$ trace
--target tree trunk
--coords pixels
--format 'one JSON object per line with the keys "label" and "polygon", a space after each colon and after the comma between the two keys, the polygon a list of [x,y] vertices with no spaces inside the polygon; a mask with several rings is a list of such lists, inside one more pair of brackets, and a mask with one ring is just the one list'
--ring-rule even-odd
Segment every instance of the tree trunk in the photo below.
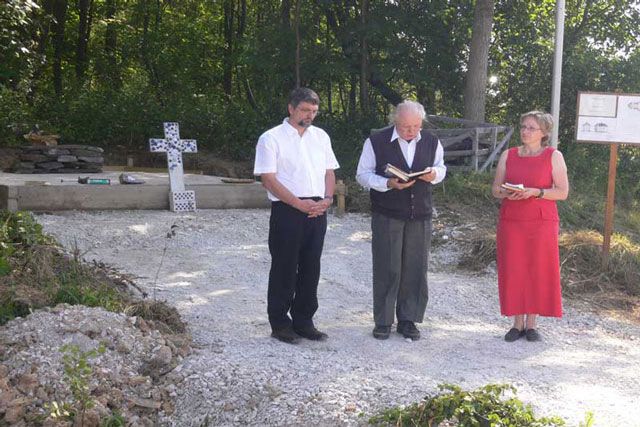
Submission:
{"label": "tree trunk", "polygon": [[477,0],[474,15],[474,21],[471,40],[469,61],[465,84],[464,95],[464,118],[471,121],[485,122],[485,105],[487,78],[487,72],[489,49],[494,11],[494,0]]}
{"label": "tree trunk", "polygon": [[350,80],[349,100],[348,107],[348,113],[350,118],[354,118],[356,113],[357,85],[358,81],[358,77],[354,74],[352,74]]}
{"label": "tree trunk", "polygon": [[284,30],[289,31],[291,27],[290,17],[291,11],[291,0],[282,0],[281,6],[280,10],[281,24]]}
{"label": "tree trunk", "polygon": [[282,83],[282,93],[286,98],[295,83],[292,78],[289,66],[291,59],[290,53],[291,49],[291,45],[289,43],[289,36],[291,33],[291,11],[292,5],[291,0],[282,0],[280,8],[281,31],[282,39],[280,55],[281,64],[286,64],[286,68],[283,72]]}
{"label": "tree trunk", "polygon": [[[327,84],[327,111],[329,115],[333,115],[333,96],[332,85],[333,85],[331,72],[329,72]],[[330,34],[330,30],[327,24],[325,32],[325,41],[326,49],[329,50],[331,49]]]}
{"label": "tree trunk", "polygon": [[[327,20],[327,24],[334,34],[339,43],[346,58],[350,60],[354,73],[357,73],[359,68],[359,58],[356,57],[357,53],[351,46],[351,41],[347,36],[343,35],[342,29],[334,12],[329,5],[325,5],[324,9]],[[394,105],[402,102],[402,96],[382,80],[373,67],[368,62],[367,66],[368,70],[367,80],[373,87],[377,89],[386,100]],[[343,13],[340,10],[338,12]]]}
{"label": "tree trunk", "polygon": [[[54,24],[48,19],[41,19],[41,31],[34,34],[33,38],[36,40],[37,45],[36,49],[37,57],[41,62],[36,65],[33,76],[30,81],[30,89],[27,96],[28,101],[31,105],[35,99],[37,88],[37,83],[44,72],[47,64],[45,53],[46,51],[51,29]],[[53,0],[44,0],[42,3],[42,16],[47,17],[53,15],[53,10],[54,4]]]}
{"label": "tree trunk", "polygon": [[295,53],[295,87],[299,88],[301,84],[300,73],[300,46],[301,42],[300,37],[300,6],[301,0],[296,0],[295,17],[294,25],[295,25],[296,46]]}
{"label": "tree trunk", "polygon": [[91,18],[90,16],[92,0],[78,0],[78,12],[79,16],[78,25],[78,33],[76,51],[76,62],[75,66],[77,79],[81,83],[84,79],[88,62],[88,44],[90,33],[90,24]]}
{"label": "tree trunk", "polygon": [[53,83],[55,92],[57,96],[61,96],[63,89],[62,64],[62,59],[64,47],[64,39],[67,8],[67,0],[55,0],[53,3],[53,16],[55,20],[53,27],[53,35],[52,42],[54,50],[53,65]]}
{"label": "tree trunk", "polygon": [[369,5],[369,0],[362,0],[361,9],[361,49],[360,53],[361,57],[360,68],[360,104],[361,110],[365,115],[369,109],[369,104],[368,85],[367,78],[369,74],[368,67],[368,50],[366,33],[367,35],[367,21]]}
{"label": "tree trunk", "polygon": [[111,78],[112,82],[118,86],[120,81],[117,68],[117,32],[115,20],[117,7],[117,0],[106,0],[105,7],[105,16],[107,20],[107,24],[105,34],[105,54],[107,61],[107,75]]}
{"label": "tree trunk", "polygon": [[151,19],[151,2],[154,0],[143,0],[144,4],[142,38],[140,45],[140,57],[151,83],[155,88],[159,88],[160,82],[156,70],[155,65],[152,61],[149,54],[150,47],[149,44],[149,30]]}
{"label": "tree trunk", "polygon": [[234,45],[234,30],[233,32],[235,18],[234,17],[235,13],[234,2],[233,0],[225,0],[223,6],[224,15],[223,28],[223,33],[225,44],[223,54],[223,91],[227,98],[231,100],[233,83],[233,65],[232,60]]}

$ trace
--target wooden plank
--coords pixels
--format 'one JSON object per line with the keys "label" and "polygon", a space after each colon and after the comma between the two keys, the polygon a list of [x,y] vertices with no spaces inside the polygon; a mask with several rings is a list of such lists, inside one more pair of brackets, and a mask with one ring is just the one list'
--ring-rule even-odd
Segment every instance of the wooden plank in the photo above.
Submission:
{"label": "wooden plank", "polygon": [[515,129],[511,128],[510,129],[499,144],[497,146],[483,164],[480,169],[480,172],[485,171],[488,166],[492,164],[496,157],[498,153],[500,153],[505,145],[507,144],[511,137]]}
{"label": "wooden plank", "polygon": [[[473,155],[474,151],[472,150],[453,150],[449,151],[445,151],[444,153],[444,157],[446,158],[455,157],[467,157]],[[485,156],[491,153],[491,150],[488,148],[484,149],[479,149],[477,152],[478,156],[481,157]]]}
{"label": "wooden plank", "polygon": [[462,141],[466,139],[472,137],[472,132],[470,132],[454,137],[443,137],[439,138],[442,144],[444,149],[452,145]]}
{"label": "wooden plank", "polygon": [[445,116],[427,115],[427,120],[432,123],[440,121],[440,122],[465,125],[467,127],[492,127],[496,125],[489,123],[477,122],[463,119],[447,117]]}
{"label": "wooden plank", "polygon": [[431,132],[434,133],[439,136],[456,136],[462,134],[471,133],[469,132],[473,131],[468,128],[458,128],[454,129],[432,129]]}
{"label": "wooden plank", "polygon": [[472,142],[472,149],[473,151],[471,163],[474,171],[478,171],[478,154],[479,144],[480,134],[480,130],[479,128],[475,128],[475,137]]}
{"label": "wooden plank", "polygon": [[497,142],[497,137],[498,133],[497,128],[493,128],[491,134],[491,148],[494,149],[495,149]]}

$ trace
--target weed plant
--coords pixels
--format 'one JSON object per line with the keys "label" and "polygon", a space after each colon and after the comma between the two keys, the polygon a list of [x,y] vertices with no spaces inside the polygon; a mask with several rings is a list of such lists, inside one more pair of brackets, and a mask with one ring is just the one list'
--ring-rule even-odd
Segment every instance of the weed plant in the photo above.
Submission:
{"label": "weed plant", "polygon": [[[410,405],[406,407],[400,406],[387,409],[369,419],[369,424],[377,426],[432,427],[443,425],[451,425],[465,427],[498,427],[502,426],[527,427],[565,426],[565,421],[556,416],[537,418],[533,412],[532,408],[517,399],[515,386],[501,384],[490,384],[471,391],[465,391],[459,386],[448,384],[439,385],[440,392],[434,395],[425,397],[422,401]],[[592,415],[587,413],[587,423],[582,426],[590,426],[592,422]]]}

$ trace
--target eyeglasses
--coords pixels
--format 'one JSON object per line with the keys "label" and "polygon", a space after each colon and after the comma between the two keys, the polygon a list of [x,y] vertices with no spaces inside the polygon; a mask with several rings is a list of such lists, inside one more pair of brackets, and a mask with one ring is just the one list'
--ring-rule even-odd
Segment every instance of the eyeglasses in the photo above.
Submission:
{"label": "eyeglasses", "polygon": [[521,131],[534,132],[538,130],[541,130],[541,128],[539,128],[528,126],[522,126],[521,124],[520,129]]}
{"label": "eyeglasses", "polygon": [[304,108],[297,108],[297,110],[306,115],[307,114],[311,114],[315,116],[317,116],[319,113],[320,112],[316,109]]}

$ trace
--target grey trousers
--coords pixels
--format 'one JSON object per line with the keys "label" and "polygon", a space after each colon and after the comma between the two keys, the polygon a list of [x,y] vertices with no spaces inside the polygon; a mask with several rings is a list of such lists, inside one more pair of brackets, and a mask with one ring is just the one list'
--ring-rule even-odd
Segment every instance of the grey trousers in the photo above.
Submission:
{"label": "grey trousers", "polygon": [[394,311],[399,321],[422,322],[428,301],[427,269],[429,252],[431,240],[431,220],[411,220],[405,221],[391,218],[375,212],[372,215],[373,292],[373,303],[374,321],[376,325],[389,326],[394,323]]}

